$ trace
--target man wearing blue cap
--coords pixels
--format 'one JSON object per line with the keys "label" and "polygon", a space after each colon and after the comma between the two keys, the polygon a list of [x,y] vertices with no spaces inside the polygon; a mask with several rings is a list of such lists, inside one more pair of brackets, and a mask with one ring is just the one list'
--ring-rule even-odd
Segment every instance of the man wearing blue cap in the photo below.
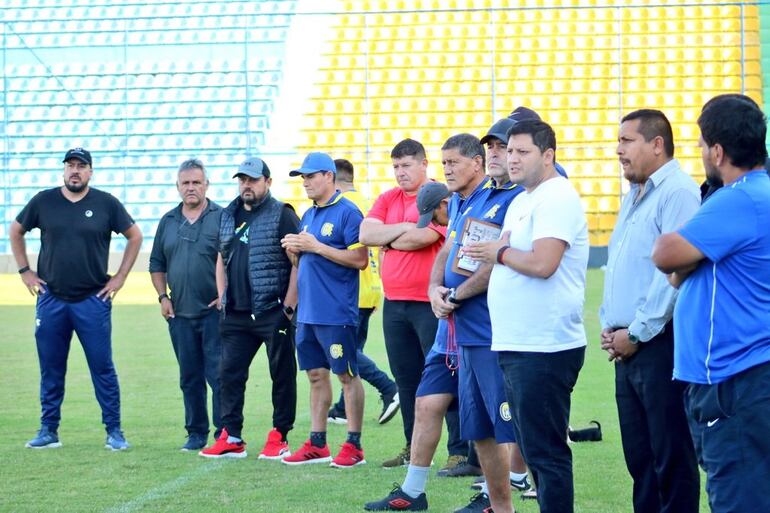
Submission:
{"label": "man wearing blue cap", "polygon": [[[364,393],[357,367],[357,336],[359,271],[367,267],[368,255],[366,248],[359,243],[359,229],[363,216],[355,204],[342,196],[335,186],[336,165],[329,155],[315,152],[308,155],[300,168],[291,172],[289,176],[301,176],[308,198],[313,200],[313,206],[302,216],[300,233],[286,235],[281,242],[298,270],[299,307],[297,314],[297,352],[300,369],[307,371],[310,384],[311,423],[310,437],[296,453],[283,459],[284,464],[297,465],[330,462],[332,467],[347,468],[365,463],[361,442]],[[348,435],[338,455],[332,460],[326,440],[327,414],[332,398],[330,372],[336,374],[342,384],[348,425]]]}
{"label": "man wearing blue cap", "polygon": [[[58,432],[64,395],[68,355],[73,332],[77,334],[84,351],[107,433],[105,447],[112,450],[123,450],[130,447],[121,430],[119,382],[112,359],[111,338],[111,321],[112,299],[122,287],[141,247],[142,234],[122,204],[110,194],[90,187],[89,182],[93,172],[91,152],[79,147],[68,150],[64,158],[64,185],[43,191],[35,195],[11,224],[9,231],[11,246],[22,280],[32,295],[37,296],[35,337],[41,372],[40,397],[42,410],[40,431],[25,447],[37,449],[61,447]],[[108,273],[108,257],[112,231],[123,234],[128,240],[119,270],[111,277]],[[35,227],[41,230],[41,241],[37,272],[31,269],[26,252],[24,235]]]}
{"label": "man wearing blue cap", "polygon": [[254,157],[242,162],[234,176],[238,178],[240,195],[223,210],[220,226],[217,268],[217,287],[223,310],[220,325],[222,351],[220,373],[220,401],[223,430],[215,444],[201,451],[200,455],[213,458],[224,457],[242,458],[246,456],[245,443],[241,437],[245,388],[250,365],[263,341],[266,347],[272,381],[273,425],[259,459],[279,460],[290,453],[286,435],[293,427],[296,411],[296,364],[291,320],[296,306],[296,275],[288,255],[281,247],[280,240],[288,234],[298,232],[298,219],[292,207],[273,198],[270,193],[271,177],[270,169],[262,159]]}

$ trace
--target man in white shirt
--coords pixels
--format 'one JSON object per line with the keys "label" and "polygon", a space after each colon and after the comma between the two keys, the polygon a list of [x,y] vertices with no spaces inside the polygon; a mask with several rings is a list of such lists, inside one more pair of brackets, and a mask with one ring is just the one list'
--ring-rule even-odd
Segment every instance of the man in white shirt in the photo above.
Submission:
{"label": "man in white shirt", "polygon": [[538,487],[538,502],[542,513],[572,513],[574,498],[571,452],[566,442],[571,394],[584,360],[586,340],[582,317],[589,246],[585,216],[578,194],[568,180],[559,175],[554,165],[556,144],[554,130],[547,124],[538,120],[527,120],[516,124],[508,131],[507,162],[512,182],[522,185],[526,191],[511,204],[506,215],[501,240],[467,246],[464,254],[474,259],[495,264],[488,287],[488,300],[492,329],[492,349],[499,352],[499,362],[505,376],[506,390],[517,440]]}

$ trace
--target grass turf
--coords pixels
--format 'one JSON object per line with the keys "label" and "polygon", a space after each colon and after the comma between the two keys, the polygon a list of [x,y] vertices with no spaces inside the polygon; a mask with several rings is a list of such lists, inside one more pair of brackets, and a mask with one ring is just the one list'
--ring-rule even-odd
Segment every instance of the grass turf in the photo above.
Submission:
{"label": "grass turf", "polygon": [[[33,335],[34,313],[33,306],[0,306],[0,324],[5,334],[0,353],[4,369],[0,376],[0,490],[0,512],[209,512],[213,511],[294,512],[362,511],[362,503],[384,497],[404,477],[405,469],[381,469],[380,462],[396,454],[404,446],[400,415],[382,427],[375,422],[381,407],[376,393],[368,384],[363,442],[368,465],[344,471],[321,466],[290,468],[278,463],[255,459],[271,425],[270,382],[263,348],[253,363],[246,396],[244,437],[248,443],[249,457],[243,460],[214,461],[178,451],[184,441],[183,408],[176,363],[165,326],[156,306],[116,304],[113,313],[113,349],[122,391],[123,428],[133,448],[117,454],[103,448],[105,436],[83,354],[76,339],[72,343],[60,434],[63,448],[52,450],[30,450],[23,445],[37,431],[39,414],[38,390],[39,374]],[[631,512],[631,482],[624,465],[614,400],[613,369],[598,346],[598,306],[601,299],[602,272],[591,270],[588,279],[585,322],[589,343],[586,360],[573,396],[571,426],[584,427],[594,419],[602,423],[603,442],[573,444],[576,512]],[[473,492],[468,488],[471,478],[437,478],[432,474],[428,487],[429,511],[448,512],[466,504]],[[289,437],[293,450],[306,439],[309,426],[307,378],[300,372],[297,422]],[[383,368],[387,367],[379,314],[374,314],[366,350]],[[333,451],[344,441],[345,426],[329,424],[329,443]],[[516,495],[513,502],[520,513],[538,512],[535,501],[523,501]],[[441,467],[447,456],[443,440],[435,457],[434,471]],[[700,511],[708,511],[704,495]]]}

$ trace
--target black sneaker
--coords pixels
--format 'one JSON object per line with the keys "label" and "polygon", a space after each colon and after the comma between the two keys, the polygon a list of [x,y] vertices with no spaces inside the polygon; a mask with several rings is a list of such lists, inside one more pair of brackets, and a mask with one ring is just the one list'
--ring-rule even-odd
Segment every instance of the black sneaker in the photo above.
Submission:
{"label": "black sneaker", "polygon": [[337,407],[333,407],[329,410],[327,420],[332,423],[337,424],[347,424],[347,420],[345,411],[341,411],[336,408]]}
{"label": "black sneaker", "polygon": [[458,455],[454,455],[449,457],[445,466],[437,472],[437,477],[456,477],[479,476],[483,475],[482,469],[477,466],[469,464],[466,457]]}
{"label": "black sneaker", "polygon": [[207,443],[208,436],[206,435],[196,433],[192,433],[188,435],[186,443],[182,446],[181,451],[187,452],[190,451],[198,451],[206,447]]}
{"label": "black sneaker", "polygon": [[378,420],[378,423],[382,425],[390,421],[396,414],[400,408],[400,404],[398,392],[382,396],[383,408]]}
{"label": "black sneaker", "polygon": [[421,493],[417,498],[413,498],[402,491],[401,487],[394,482],[394,487],[388,496],[379,501],[372,502],[364,504],[364,509],[368,511],[423,511],[428,509],[427,497],[425,493]]}
{"label": "black sneaker", "polygon": [[[528,476],[526,476],[520,480],[510,479],[510,484],[512,489],[517,491],[526,492],[532,488],[531,484],[529,481]],[[481,490],[483,485],[485,482],[485,478],[482,476],[477,479],[474,482],[469,488],[476,490]]]}
{"label": "black sneaker", "polygon": [[463,508],[455,510],[455,513],[494,513],[492,509],[490,500],[487,494],[480,492],[471,497],[469,504]]}

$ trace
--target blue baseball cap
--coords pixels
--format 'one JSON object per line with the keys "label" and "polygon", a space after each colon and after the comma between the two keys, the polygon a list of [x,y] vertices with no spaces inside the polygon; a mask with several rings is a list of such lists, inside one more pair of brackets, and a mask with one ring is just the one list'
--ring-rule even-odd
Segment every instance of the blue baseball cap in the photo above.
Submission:
{"label": "blue baseball cap", "polygon": [[333,159],[328,154],[320,152],[310,152],[304,160],[300,168],[290,171],[289,176],[295,177],[296,176],[311,174],[324,171],[328,171],[336,174],[336,166]]}
{"label": "blue baseball cap", "polygon": [[266,163],[261,159],[257,157],[251,157],[240,164],[237,172],[233,176],[233,178],[243,175],[256,179],[263,177],[270,178],[270,170]]}

